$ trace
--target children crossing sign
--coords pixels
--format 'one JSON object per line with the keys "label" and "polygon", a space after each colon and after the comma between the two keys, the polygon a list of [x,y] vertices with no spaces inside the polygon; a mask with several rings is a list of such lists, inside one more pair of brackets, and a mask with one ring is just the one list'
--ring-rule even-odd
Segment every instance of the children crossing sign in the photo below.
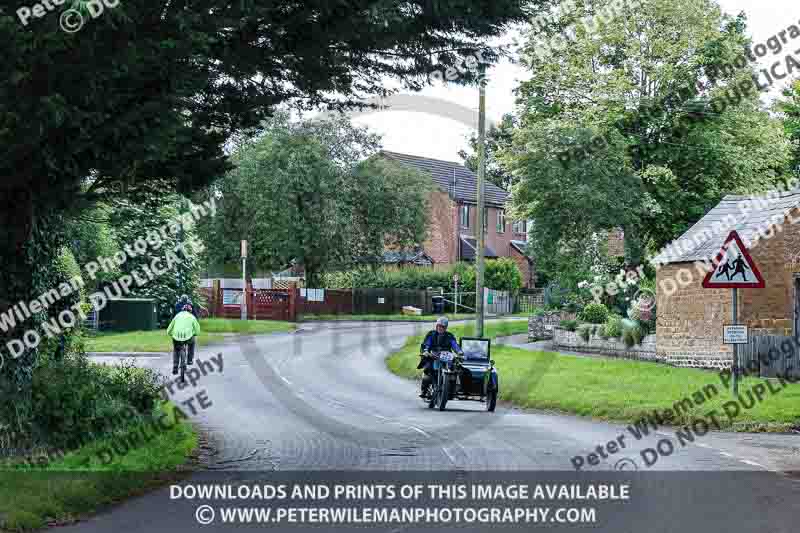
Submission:
{"label": "children crossing sign", "polygon": [[713,264],[714,266],[707,274],[702,284],[704,288],[765,288],[764,279],[736,231],[732,231],[719,251]]}
{"label": "children crossing sign", "polygon": [[732,288],[732,324],[724,326],[723,339],[724,344],[733,344],[732,371],[732,388],[734,395],[738,395],[738,381],[739,367],[738,346],[747,342],[747,325],[738,324],[738,288],[765,288],[764,279],[735,229],[729,235],[718,253],[710,270],[706,276],[702,284],[704,288]]}

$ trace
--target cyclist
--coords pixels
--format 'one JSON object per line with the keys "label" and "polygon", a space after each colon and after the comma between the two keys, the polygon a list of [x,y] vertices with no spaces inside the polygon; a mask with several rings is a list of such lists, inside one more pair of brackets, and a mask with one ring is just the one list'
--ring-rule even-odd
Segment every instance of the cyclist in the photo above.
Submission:
{"label": "cyclist", "polygon": [[445,317],[441,317],[436,320],[435,329],[430,331],[426,336],[421,347],[421,360],[417,368],[424,370],[424,376],[422,381],[420,397],[425,398],[429,387],[432,383],[432,365],[433,361],[428,354],[446,351],[452,351],[463,356],[463,352],[458,344],[454,335],[447,330],[450,321]]}
{"label": "cyclist", "polygon": [[167,329],[167,334],[170,335],[173,341],[173,375],[178,374],[179,364],[179,350],[182,345],[188,344],[189,350],[187,365],[191,365],[193,362],[195,343],[195,338],[200,332],[200,326],[198,321],[192,313],[191,305],[185,304],[180,313],[174,317]]}

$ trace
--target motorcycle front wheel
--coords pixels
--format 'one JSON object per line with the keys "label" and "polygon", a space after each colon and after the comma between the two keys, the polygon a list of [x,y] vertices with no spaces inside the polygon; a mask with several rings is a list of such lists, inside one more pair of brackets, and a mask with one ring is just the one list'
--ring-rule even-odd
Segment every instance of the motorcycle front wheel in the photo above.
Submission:
{"label": "motorcycle front wheel", "polygon": [[429,388],[430,392],[430,397],[428,401],[428,408],[431,409],[436,405],[437,396],[438,392],[438,383],[434,384],[432,383]]}
{"label": "motorcycle front wheel", "polygon": [[444,411],[448,400],[449,392],[449,378],[444,372],[440,372],[440,381],[438,389],[438,408],[440,411]]}

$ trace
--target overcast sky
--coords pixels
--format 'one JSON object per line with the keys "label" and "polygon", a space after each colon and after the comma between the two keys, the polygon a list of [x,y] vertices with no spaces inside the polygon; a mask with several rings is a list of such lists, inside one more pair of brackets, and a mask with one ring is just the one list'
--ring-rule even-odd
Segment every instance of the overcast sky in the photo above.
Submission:
{"label": "overcast sky", "polygon": [[[369,127],[382,135],[384,148],[388,150],[459,162],[458,151],[465,148],[470,131],[477,131],[477,124],[470,126],[429,112],[391,111],[382,111],[355,118],[355,122]],[[800,20],[800,3],[796,0],[717,0],[727,13],[734,15],[744,10],[748,19],[748,27],[755,43],[762,42]],[[487,88],[487,116],[494,121],[512,109],[514,101],[513,91],[520,79],[525,79],[525,71],[518,66],[505,62],[490,70],[490,82]],[[478,104],[478,88],[439,84],[423,90],[420,94],[449,101],[477,110]],[[777,59],[770,53],[764,58],[762,67],[768,67]],[[770,95],[779,94],[780,90],[787,82],[777,85]],[[793,47],[780,53],[782,58],[786,53],[798,49]]]}

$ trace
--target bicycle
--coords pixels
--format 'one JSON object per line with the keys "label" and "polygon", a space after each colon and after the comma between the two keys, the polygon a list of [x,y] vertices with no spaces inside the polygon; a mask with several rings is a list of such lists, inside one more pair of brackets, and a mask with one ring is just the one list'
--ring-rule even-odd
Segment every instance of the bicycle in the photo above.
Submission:
{"label": "bicycle", "polygon": [[180,373],[180,383],[185,383],[185,373],[187,364],[189,344],[188,342],[181,342],[178,348],[179,361]]}

